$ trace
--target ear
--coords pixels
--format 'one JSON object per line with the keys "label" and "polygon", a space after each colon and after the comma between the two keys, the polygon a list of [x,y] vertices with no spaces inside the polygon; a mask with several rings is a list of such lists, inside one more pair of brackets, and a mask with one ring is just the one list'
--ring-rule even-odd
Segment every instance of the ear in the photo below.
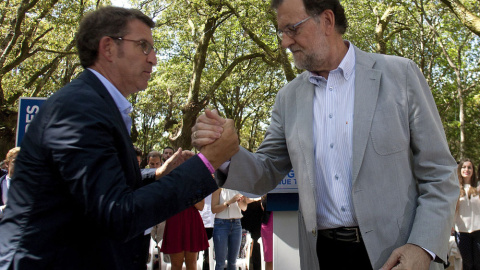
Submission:
{"label": "ear", "polygon": [[334,33],[336,33],[335,24],[335,16],[332,10],[328,9],[322,13],[323,18],[322,23],[324,23],[325,27],[326,35],[330,35]]}
{"label": "ear", "polygon": [[113,60],[113,56],[117,54],[116,53],[117,48],[114,40],[110,37],[106,36],[102,37],[99,43],[98,55],[99,59],[102,58],[110,62]]}

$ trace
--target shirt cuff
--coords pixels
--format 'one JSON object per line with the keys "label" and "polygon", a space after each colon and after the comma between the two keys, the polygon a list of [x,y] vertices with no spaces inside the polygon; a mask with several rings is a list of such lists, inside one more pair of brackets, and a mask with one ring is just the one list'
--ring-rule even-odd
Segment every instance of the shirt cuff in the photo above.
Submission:
{"label": "shirt cuff", "polygon": [[420,248],[424,249],[427,253],[429,253],[432,258],[432,260],[433,262],[436,258],[436,254],[430,251],[429,250],[422,247]]}
{"label": "shirt cuff", "polygon": [[205,156],[201,153],[198,154],[198,155],[210,172],[212,174],[216,173],[215,172],[215,170],[211,164]]}

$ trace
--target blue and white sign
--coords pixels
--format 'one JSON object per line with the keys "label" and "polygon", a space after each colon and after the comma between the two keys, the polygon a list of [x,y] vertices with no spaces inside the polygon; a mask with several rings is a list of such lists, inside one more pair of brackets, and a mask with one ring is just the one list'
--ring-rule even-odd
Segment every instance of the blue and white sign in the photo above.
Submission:
{"label": "blue and white sign", "polygon": [[[298,189],[297,182],[293,169],[292,169],[277,186],[277,187],[269,192],[267,193],[298,193]],[[245,196],[249,197],[250,198],[255,198],[260,197],[263,195],[259,195],[245,192],[240,192]]]}
{"label": "blue and white sign", "polygon": [[16,146],[20,146],[20,144],[27,130],[30,123],[34,118],[39,111],[40,107],[47,98],[39,98],[25,97],[21,97],[19,102],[19,106],[17,123],[17,127]]}
{"label": "blue and white sign", "polygon": [[277,186],[275,189],[268,193],[298,193],[298,189],[297,180],[296,181],[294,170],[293,172],[293,168]]}

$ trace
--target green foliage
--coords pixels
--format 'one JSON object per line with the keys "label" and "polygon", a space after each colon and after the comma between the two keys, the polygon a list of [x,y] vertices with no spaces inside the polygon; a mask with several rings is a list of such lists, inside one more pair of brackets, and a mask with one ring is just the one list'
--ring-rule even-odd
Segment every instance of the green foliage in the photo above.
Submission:
{"label": "green foliage", "polygon": [[[157,71],[149,88],[161,93],[166,102],[162,109],[164,117],[158,116],[163,121],[158,121],[152,126],[139,129],[139,134],[146,134],[152,129],[168,131],[170,144],[189,148],[189,130],[199,112],[207,106],[218,109],[222,114],[234,119],[241,135],[244,130],[251,130],[245,137],[241,136],[242,144],[251,149],[255,148],[262,141],[258,138],[263,136],[265,126],[269,118],[269,109],[272,105],[274,95],[284,82],[274,51],[278,49],[273,14],[267,2],[247,1],[211,2],[207,1],[160,1],[164,11],[156,15],[158,27],[154,31],[155,44],[159,50]],[[154,6],[160,6],[159,2],[143,2],[137,4],[150,13]],[[260,105],[267,105],[265,112],[256,114]],[[255,126],[249,126],[251,116],[255,119]],[[148,109],[158,111],[159,108],[152,104]],[[139,146],[148,144],[147,140],[138,142]]]}
{"label": "green foliage", "polygon": [[[156,20],[157,26],[154,30],[155,46],[158,50],[158,63],[148,88],[130,97],[135,109],[132,139],[144,152],[170,145],[190,148],[190,129],[199,113],[206,107],[216,108],[225,116],[235,120],[242,146],[254,151],[262,141],[277,91],[299,72],[293,67],[291,56],[280,47],[276,35],[276,15],[269,7],[269,1],[244,0],[184,0],[132,0],[132,6],[137,7]],[[463,25],[447,6],[438,0],[342,0],[350,25],[345,38],[363,50],[402,56],[413,60],[423,72],[429,84],[438,107],[452,153],[456,159],[464,155],[480,162],[480,110],[480,90],[478,84],[480,55],[478,50],[479,38]],[[7,0],[0,4],[0,135],[7,143],[1,149],[11,146],[16,122],[16,102],[19,96],[49,96],[80,72],[73,42],[73,37],[79,20],[85,12],[96,7],[98,1],[80,1],[48,0],[35,1]],[[473,13],[479,14],[479,1],[465,0],[461,3]],[[22,21],[16,29],[15,19]],[[465,137],[465,142],[460,141],[461,132]]]}

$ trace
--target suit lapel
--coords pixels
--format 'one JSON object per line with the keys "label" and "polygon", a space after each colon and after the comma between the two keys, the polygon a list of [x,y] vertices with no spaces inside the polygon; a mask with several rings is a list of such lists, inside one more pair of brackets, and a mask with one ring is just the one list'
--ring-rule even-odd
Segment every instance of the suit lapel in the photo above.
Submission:
{"label": "suit lapel", "polygon": [[140,173],[140,170],[133,147],[133,144],[127,131],[127,129],[120,112],[115,102],[110,94],[102,82],[98,79],[94,73],[86,69],[79,77],[92,87],[106,102],[110,111],[113,116],[113,122],[116,128],[118,129],[125,144],[125,147],[129,147],[128,151],[133,168],[135,168],[135,176],[128,176],[126,181],[131,181],[134,179],[136,179],[134,187],[140,186],[142,177]]}
{"label": "suit lapel", "polygon": [[305,72],[300,76],[303,76],[302,81],[303,85],[297,87],[295,100],[296,114],[297,131],[299,140],[300,149],[302,149],[306,161],[313,161],[307,164],[308,170],[308,178],[313,189],[316,185],[313,183],[314,175],[314,166],[315,162],[313,142],[313,110],[314,86],[313,84],[309,82],[309,72]]}
{"label": "suit lapel", "polygon": [[355,69],[355,86],[354,109],[353,144],[353,153],[352,184],[354,184],[357,178],[364,156],[367,143],[370,137],[369,135],[376,106],[379,91],[381,72],[372,68],[375,62],[368,54],[360,50],[355,47],[356,66]]}

